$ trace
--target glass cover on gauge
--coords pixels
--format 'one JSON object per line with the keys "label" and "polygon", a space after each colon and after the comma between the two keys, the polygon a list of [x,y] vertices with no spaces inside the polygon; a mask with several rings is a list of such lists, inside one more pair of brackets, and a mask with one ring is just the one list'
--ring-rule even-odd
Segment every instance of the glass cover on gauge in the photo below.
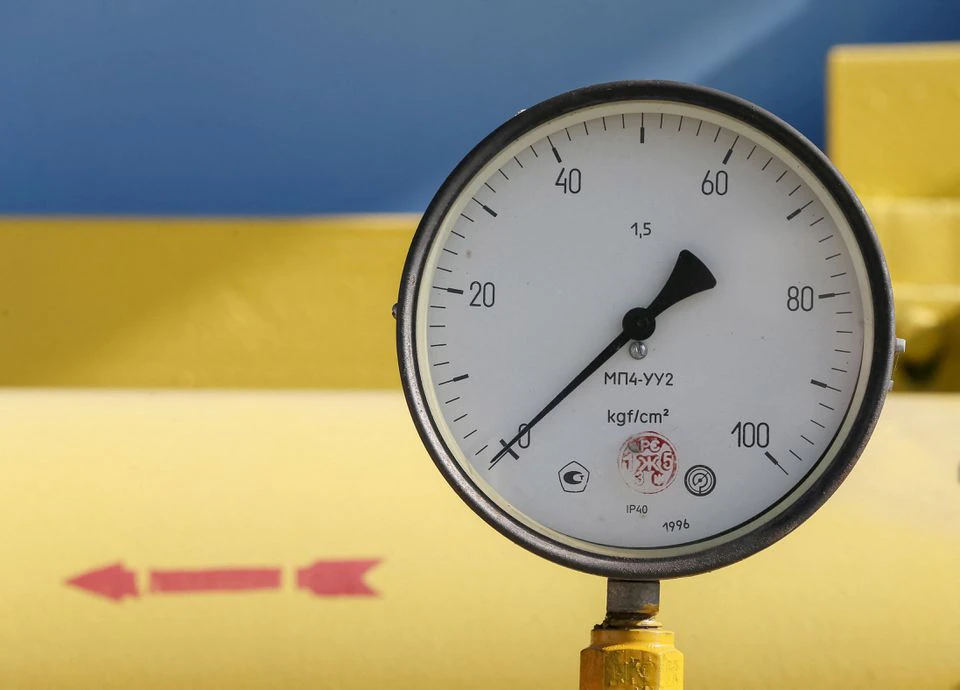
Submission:
{"label": "glass cover on gauge", "polygon": [[880,411],[893,353],[891,298],[881,253],[857,200],[827,160],[794,130],[755,106],[707,89],[661,82],[630,82],[592,87],[565,94],[518,114],[471,152],[441,188],[419,227],[404,272],[398,315],[400,360],[405,391],[423,440],[448,480],[486,520],[526,547],[572,567],[614,576],[664,577],[702,571],[737,560],[781,537],[819,507],[854,463]]}

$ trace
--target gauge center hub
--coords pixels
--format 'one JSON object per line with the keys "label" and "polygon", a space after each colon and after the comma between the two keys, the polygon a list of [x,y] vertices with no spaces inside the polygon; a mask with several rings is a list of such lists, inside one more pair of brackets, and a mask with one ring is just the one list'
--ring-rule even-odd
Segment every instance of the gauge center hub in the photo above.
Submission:
{"label": "gauge center hub", "polygon": [[642,307],[636,307],[629,310],[623,317],[622,324],[625,333],[632,340],[642,341],[648,339],[654,332],[656,328],[656,319],[649,309]]}

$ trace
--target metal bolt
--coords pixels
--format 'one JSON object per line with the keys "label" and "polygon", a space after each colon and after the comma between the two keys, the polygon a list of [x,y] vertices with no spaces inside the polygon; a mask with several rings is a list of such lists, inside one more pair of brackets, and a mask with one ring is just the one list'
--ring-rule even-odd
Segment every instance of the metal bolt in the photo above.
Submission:
{"label": "metal bolt", "polygon": [[640,341],[632,341],[629,347],[629,353],[631,357],[638,360],[643,359],[647,354],[648,350],[646,344]]}

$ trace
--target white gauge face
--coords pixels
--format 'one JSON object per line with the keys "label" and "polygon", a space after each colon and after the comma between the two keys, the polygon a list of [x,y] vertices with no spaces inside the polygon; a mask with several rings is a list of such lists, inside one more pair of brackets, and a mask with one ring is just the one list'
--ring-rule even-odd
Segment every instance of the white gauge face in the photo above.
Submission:
{"label": "white gauge face", "polygon": [[[420,382],[432,422],[461,472],[505,513],[545,537],[592,553],[644,558],[685,554],[728,541],[783,512],[832,462],[862,402],[873,340],[873,311],[864,260],[850,226],[823,184],[788,150],[757,129],[709,108],[665,101],[621,101],[574,111],[542,124],[504,147],[462,188],[436,229],[420,279],[413,325]],[[639,307],[628,329],[623,317]]]}

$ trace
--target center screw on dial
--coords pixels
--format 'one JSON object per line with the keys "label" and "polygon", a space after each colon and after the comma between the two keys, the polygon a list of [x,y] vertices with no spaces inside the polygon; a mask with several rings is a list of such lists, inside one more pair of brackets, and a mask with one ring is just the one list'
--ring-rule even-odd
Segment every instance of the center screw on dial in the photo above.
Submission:
{"label": "center screw on dial", "polygon": [[636,341],[631,342],[629,348],[629,353],[632,358],[639,360],[644,358],[648,354],[648,349],[644,342],[634,340]]}

